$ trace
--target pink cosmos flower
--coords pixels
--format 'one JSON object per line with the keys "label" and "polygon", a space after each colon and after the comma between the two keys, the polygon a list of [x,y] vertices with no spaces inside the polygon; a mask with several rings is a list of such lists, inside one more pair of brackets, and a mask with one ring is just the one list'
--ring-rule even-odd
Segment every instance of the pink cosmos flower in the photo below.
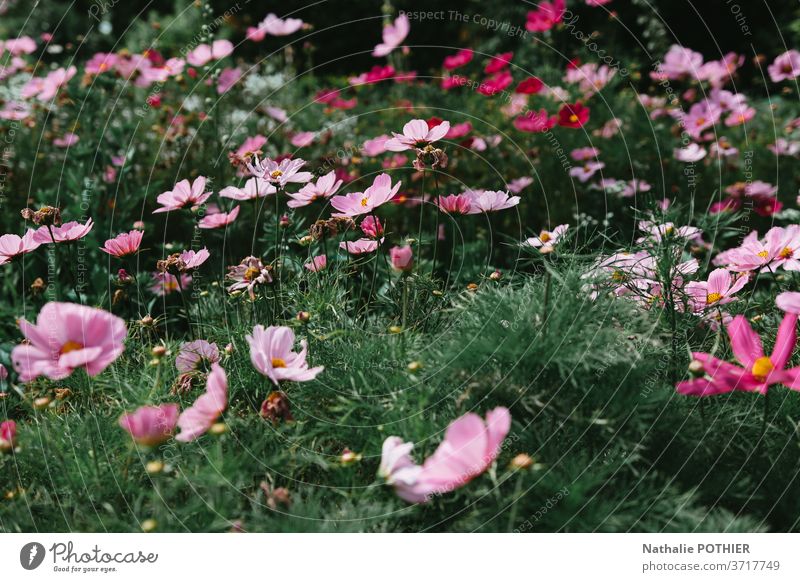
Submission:
{"label": "pink cosmos flower", "polygon": [[469,214],[472,206],[472,199],[468,194],[462,194],[444,196],[446,197],[439,196],[437,200],[437,204],[442,211],[451,214]]}
{"label": "pink cosmos flower", "polygon": [[741,125],[752,119],[756,115],[756,111],[754,108],[744,105],[742,105],[733,110],[725,120],[725,126],[736,126]]}
{"label": "pink cosmos flower", "polygon": [[251,299],[255,300],[255,287],[262,284],[271,283],[273,279],[269,270],[258,257],[250,256],[242,260],[240,264],[228,268],[227,278],[234,282],[227,289],[229,293],[246,289]]}
{"label": "pink cosmos flower", "polygon": [[312,380],[325,369],[321,366],[310,368],[307,361],[307,341],[300,340],[301,352],[294,352],[295,335],[291,328],[280,326],[271,326],[265,329],[261,324],[254,327],[252,335],[245,336],[250,348],[251,361],[256,370],[267,377],[277,386],[282,381],[304,382]]}
{"label": "pink cosmos flower", "polygon": [[58,243],[75,241],[80,239],[87,235],[93,228],[93,222],[90,217],[84,225],[76,221],[65,223],[59,227],[53,227],[43,226],[37,229],[33,236],[34,240],[41,244],[48,244],[54,242]]}
{"label": "pink cosmos flower", "polygon": [[768,66],[768,72],[772,81],[776,83],[797,78],[800,74],[800,52],[794,49],[791,49],[786,52],[778,56],[772,64]]}
{"label": "pink cosmos flower", "polygon": [[384,27],[382,33],[383,42],[375,46],[372,56],[377,57],[383,57],[388,55],[404,41],[410,30],[410,23],[408,18],[405,14],[401,14],[393,23]]}
{"label": "pink cosmos flower", "polygon": [[737,299],[732,296],[742,289],[748,282],[749,278],[748,274],[743,274],[734,279],[729,271],[725,269],[718,268],[711,272],[707,281],[689,282],[685,289],[691,301],[694,311],[701,311],[729,303]]}
{"label": "pink cosmos flower", "polygon": [[219,60],[228,56],[233,52],[234,48],[233,44],[227,40],[217,40],[212,43],[212,45],[200,44],[186,55],[187,62],[193,66],[198,67],[202,66],[213,60]]}
{"label": "pink cosmos flower", "polygon": [[508,88],[513,82],[513,78],[509,70],[503,70],[493,75],[488,77],[481,82],[477,89],[477,92],[486,96],[492,96]]}
{"label": "pink cosmos flower", "polygon": [[183,180],[177,183],[172,191],[168,191],[161,194],[157,197],[157,202],[162,206],[154,211],[152,214],[168,212],[186,207],[187,205],[193,207],[200,206],[213,194],[209,191],[205,191],[206,185],[206,177],[200,176],[191,183],[187,180]]}
{"label": "pink cosmos flower", "polygon": [[[378,240],[375,240],[366,238],[362,238],[355,241],[343,241],[339,243],[339,248],[346,251],[351,254],[355,255],[359,255],[373,252],[378,249],[379,244]],[[384,239],[380,239],[380,243],[382,243]]]}
{"label": "pink cosmos flower", "polygon": [[17,433],[16,424],[13,420],[6,420],[0,424],[0,452],[9,453],[13,451],[16,445],[16,437]]}
{"label": "pink cosmos flower", "polygon": [[559,119],[555,116],[548,116],[546,109],[541,109],[537,112],[532,110],[514,120],[513,124],[515,128],[521,131],[537,133],[543,133],[548,131],[554,127]]}
{"label": "pink cosmos flower", "polygon": [[703,63],[703,56],[699,53],[678,45],[672,45],[665,56],[663,61],[656,72],[651,73],[651,77],[657,80],[666,79],[680,79],[686,76],[696,77],[698,71]]}
{"label": "pink cosmos flower", "polygon": [[800,293],[796,292],[782,292],[776,296],[776,304],[782,311],[796,315],[800,315]]}
{"label": "pink cosmos flower", "polygon": [[234,68],[224,68],[219,75],[217,82],[217,93],[221,95],[225,93],[238,83],[243,76],[243,71],[238,67]]}
{"label": "pink cosmos flower", "polygon": [[316,183],[309,182],[305,185],[296,193],[290,193],[288,194],[291,199],[287,204],[290,208],[296,208],[306,206],[319,199],[326,199],[332,196],[338,191],[341,186],[343,181],[341,179],[337,180],[335,171],[332,171],[317,179]]}
{"label": "pink cosmos flower", "polygon": [[184,272],[197,268],[205,262],[210,256],[210,254],[206,247],[205,247],[196,252],[193,250],[187,250],[182,252],[179,257],[183,264],[181,271]]}
{"label": "pink cosmos flower", "polygon": [[513,52],[507,52],[492,56],[483,71],[487,74],[493,74],[509,67],[514,54]]}
{"label": "pink cosmos flower", "polygon": [[304,184],[312,179],[312,172],[301,172],[300,169],[307,163],[303,160],[298,158],[294,159],[283,159],[279,163],[269,158],[261,160],[255,155],[253,161],[246,165],[252,176],[260,178],[280,187],[283,188],[290,183],[297,183]]}
{"label": "pink cosmos flower", "polygon": [[798,315],[791,313],[786,313],[779,327],[771,356],[765,356],[760,338],[743,315],[737,315],[727,327],[732,351],[743,368],[727,362],[705,353],[695,352],[691,356],[702,365],[705,376],[677,383],[677,390],[680,394],[698,396],[708,396],[730,392],[736,390],[754,392],[765,395],[771,385],[782,384],[794,390],[800,390],[800,368],[785,369],[796,344],[796,330]]}
{"label": "pink cosmos flower", "polygon": [[679,161],[687,163],[691,163],[696,162],[702,159],[706,156],[707,152],[703,147],[695,143],[692,143],[683,148],[674,149],[674,157]]}
{"label": "pink cosmos flower", "polygon": [[149,289],[151,293],[160,296],[165,296],[175,292],[181,292],[181,289],[186,290],[192,284],[192,276],[182,273],[180,276],[180,285],[176,276],[168,273],[156,272],[151,275],[154,282]]}
{"label": "pink cosmos flower", "polygon": [[177,370],[183,373],[197,371],[207,368],[212,363],[219,362],[220,358],[219,350],[217,344],[200,339],[194,341],[185,343],[181,346],[177,357],[175,363]]}
{"label": "pink cosmos flower", "polygon": [[510,196],[508,192],[498,191],[489,191],[482,190],[478,191],[468,191],[464,193],[470,197],[471,203],[469,214],[475,214],[492,212],[510,208],[519,204],[520,200],[520,196]]}
{"label": "pink cosmos flower", "polygon": [[365,155],[370,157],[374,157],[383,153],[386,151],[386,142],[390,139],[389,136],[384,134],[368,140],[364,141],[362,148]]}
{"label": "pink cosmos flower", "polygon": [[444,68],[448,70],[453,70],[461,67],[467,64],[472,60],[474,53],[472,49],[467,48],[459,50],[455,55],[445,57],[443,64]]}
{"label": "pink cosmos flower", "polygon": [[72,66],[67,69],[61,68],[51,71],[45,78],[32,78],[22,89],[21,96],[25,99],[29,99],[35,97],[40,101],[49,101],[54,98],[60,89],[75,75],[77,71],[76,67]]}
{"label": "pink cosmos flower", "polygon": [[384,234],[384,228],[379,219],[373,215],[369,215],[362,220],[359,226],[363,233],[371,238],[376,239]]}
{"label": "pink cosmos flower", "polygon": [[784,138],[778,138],[774,144],[767,145],[767,148],[777,156],[796,156],[800,151],[800,142],[796,141],[791,141]]}
{"label": "pink cosmos flower", "polygon": [[562,224],[553,229],[553,231],[542,230],[539,235],[527,239],[527,244],[543,252],[552,251],[554,247],[564,236],[569,229],[569,225],[565,224]]}
{"label": "pink cosmos flower", "polygon": [[90,376],[98,375],[122,354],[127,331],[122,319],[103,310],[78,304],[50,302],[41,309],[35,326],[23,319],[19,320],[19,326],[28,343],[15,346],[10,357],[22,382],[27,382],[44,375],[51,380],[60,380],[70,376],[75,369],[84,367]]}
{"label": "pink cosmos flower", "polygon": [[240,147],[235,152],[237,156],[241,157],[260,152],[261,148],[268,142],[267,138],[260,134],[247,137]]}
{"label": "pink cosmos flower", "polygon": [[304,268],[311,272],[318,272],[324,270],[327,266],[327,255],[319,255],[313,257],[308,263],[304,264]]}
{"label": "pink cosmos flower", "polygon": [[119,419],[119,426],[130,434],[134,441],[143,446],[154,447],[164,443],[172,437],[178,420],[179,406],[175,402],[158,406],[142,406],[132,413],[125,413]]}
{"label": "pink cosmos flower", "polygon": [[570,156],[573,160],[578,161],[594,160],[600,155],[600,151],[594,147],[584,147],[580,148],[576,148],[570,152]]}
{"label": "pink cosmos flower", "polygon": [[269,182],[260,178],[254,177],[247,180],[244,187],[240,188],[229,186],[220,190],[219,196],[232,199],[239,201],[246,201],[264,197],[277,192],[276,187]]}
{"label": "pink cosmos flower", "polygon": [[291,138],[290,143],[294,146],[299,148],[306,147],[312,145],[315,139],[316,135],[314,132],[308,131],[295,133]]}
{"label": "pink cosmos flower", "polygon": [[393,137],[385,142],[385,148],[390,151],[398,152],[413,149],[420,149],[441,139],[447,134],[450,128],[450,123],[445,121],[429,129],[428,123],[422,119],[414,119],[404,125],[402,134],[393,132]]}
{"label": "pink cosmos flower", "polygon": [[0,47],[12,54],[12,55],[17,56],[24,54],[32,54],[36,49],[36,41],[29,36],[23,36],[13,39],[9,39],[4,41],[0,41]]}
{"label": "pink cosmos flower", "polygon": [[53,145],[60,148],[67,148],[72,146],[76,144],[80,140],[79,136],[71,132],[68,132],[63,135],[53,140]]}
{"label": "pink cosmos flower", "polygon": [[393,268],[398,271],[410,271],[413,267],[413,249],[409,246],[395,246],[390,249],[390,260]]}
{"label": "pink cosmos flower", "polygon": [[511,418],[507,408],[499,407],[487,413],[485,421],[473,412],[463,415],[448,426],[444,439],[432,456],[425,460],[421,467],[414,464],[409,456],[414,444],[404,442],[398,437],[389,437],[384,443],[379,475],[383,476],[403,500],[413,503],[424,503],[434,496],[454,491],[486,471],[499,455],[502,443],[510,429]]}
{"label": "pink cosmos flower", "polygon": [[26,233],[21,237],[14,234],[7,234],[0,236],[0,265],[5,264],[18,257],[31,252],[43,244],[36,239],[36,231],[32,229],[28,229]]}
{"label": "pink cosmos flower", "polygon": [[605,167],[604,163],[594,161],[596,162],[587,162],[581,166],[576,166],[570,169],[569,175],[576,178],[581,182],[584,183],[591,179],[595,174],[598,171]]}
{"label": "pink cosmos flower", "polygon": [[99,249],[115,257],[122,257],[134,254],[137,252],[141,244],[143,236],[143,232],[138,230],[133,230],[127,233],[123,233],[111,239],[106,240],[105,245]]}
{"label": "pink cosmos flower", "polygon": [[392,186],[390,174],[383,173],[377,176],[371,185],[363,192],[355,192],[330,198],[331,205],[340,212],[333,216],[356,216],[373,212],[378,207],[392,199],[400,189],[401,181]]}
{"label": "pink cosmos flower", "polygon": [[290,35],[302,28],[304,22],[300,19],[292,18],[282,19],[273,13],[269,13],[259,24],[257,28],[251,27],[247,28],[247,38],[252,41],[257,42],[263,41],[266,35],[277,36],[285,36]]}
{"label": "pink cosmos flower", "polygon": [[227,406],[227,397],[228,385],[226,373],[218,363],[214,362],[206,383],[206,390],[192,405],[181,413],[176,424],[182,431],[175,437],[178,442],[190,442],[206,433],[217,420]]}
{"label": "pink cosmos flower", "polygon": [[240,211],[240,206],[236,205],[229,213],[221,212],[205,215],[198,223],[198,228],[203,229],[214,229],[223,228],[233,223],[237,218]]}
{"label": "pink cosmos flower", "polygon": [[95,53],[92,57],[86,64],[85,68],[85,72],[89,74],[99,74],[113,69],[118,59],[117,55],[112,53]]}
{"label": "pink cosmos flower", "polygon": [[552,2],[546,1],[539,1],[537,10],[529,11],[527,15],[526,29],[531,32],[543,32],[549,30],[559,23],[562,22],[566,7],[566,0],[553,0]]}
{"label": "pink cosmos flower", "polygon": [[512,180],[506,185],[508,191],[518,195],[522,190],[523,190],[529,186],[534,182],[533,178],[528,176],[524,176],[519,178]]}
{"label": "pink cosmos flower", "polygon": [[758,232],[754,231],[745,237],[741,246],[718,254],[712,262],[717,266],[723,266],[732,271],[741,272],[771,269],[775,261],[780,258],[781,251],[785,248],[785,232],[783,228],[775,227],[767,232],[763,240],[758,239]]}

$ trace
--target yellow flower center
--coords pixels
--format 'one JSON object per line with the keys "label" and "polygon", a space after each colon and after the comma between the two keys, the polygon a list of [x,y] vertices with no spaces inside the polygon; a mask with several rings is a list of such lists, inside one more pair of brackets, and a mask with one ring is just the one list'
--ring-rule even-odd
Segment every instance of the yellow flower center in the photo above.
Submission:
{"label": "yellow flower center", "polygon": [[754,377],[759,380],[763,381],[766,377],[774,368],[774,366],[769,358],[765,356],[758,358],[754,363],[751,372]]}
{"label": "yellow flower center", "polygon": [[762,258],[767,258],[769,254],[770,253],[766,250],[763,250],[756,254]]}
{"label": "yellow flower center", "polygon": [[552,238],[550,233],[546,231],[542,231],[539,236],[540,242],[545,243],[551,240],[551,238]]}
{"label": "yellow flower center", "polygon": [[791,258],[794,252],[794,250],[789,247],[786,247],[780,252],[779,256],[782,258],[787,259]]}
{"label": "yellow flower center", "polygon": [[61,355],[74,351],[79,350],[85,347],[81,344],[71,340],[64,343],[60,351]]}
{"label": "yellow flower center", "polygon": [[369,198],[367,197],[363,197],[360,202],[362,207],[366,207],[368,204]]}
{"label": "yellow flower center", "polygon": [[280,170],[275,170],[270,174],[271,178],[276,179],[283,175],[283,172]]}
{"label": "yellow flower center", "polygon": [[570,114],[569,121],[572,123],[577,123],[579,120],[578,116],[574,114],[572,114],[571,116]]}
{"label": "yellow flower center", "polygon": [[286,366],[286,361],[280,358],[272,358],[271,362],[273,368],[285,368]]}
{"label": "yellow flower center", "polygon": [[706,301],[707,305],[711,305],[719,301],[723,298],[723,295],[719,293],[713,292],[714,293],[710,293],[707,295],[707,299]]}
{"label": "yellow flower center", "polygon": [[696,120],[696,124],[698,127],[703,125],[704,123],[705,125],[706,119],[703,117],[701,117]]}
{"label": "yellow flower center", "polygon": [[615,270],[612,275],[612,280],[617,281],[624,281],[628,278],[627,277],[624,272],[617,270]]}
{"label": "yellow flower center", "polygon": [[258,268],[254,267],[250,267],[245,271],[244,275],[244,279],[248,281],[251,281],[260,275],[260,271]]}

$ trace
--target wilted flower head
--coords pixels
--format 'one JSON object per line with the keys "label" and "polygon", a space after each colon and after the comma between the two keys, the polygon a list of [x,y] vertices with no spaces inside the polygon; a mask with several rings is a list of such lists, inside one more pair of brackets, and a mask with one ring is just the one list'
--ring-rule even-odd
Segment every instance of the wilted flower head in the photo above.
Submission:
{"label": "wilted flower head", "polygon": [[255,287],[259,285],[272,283],[271,266],[265,266],[259,258],[253,256],[249,256],[242,260],[240,264],[228,268],[227,278],[234,282],[226,289],[230,292],[238,291],[246,289],[251,299],[255,299]]}

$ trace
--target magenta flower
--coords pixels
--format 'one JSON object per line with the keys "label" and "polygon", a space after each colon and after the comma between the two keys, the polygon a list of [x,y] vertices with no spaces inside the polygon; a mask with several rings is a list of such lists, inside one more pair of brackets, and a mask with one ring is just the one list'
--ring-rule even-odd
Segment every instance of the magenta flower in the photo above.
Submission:
{"label": "magenta flower", "polygon": [[543,133],[548,131],[554,127],[559,119],[555,116],[548,116],[546,109],[540,109],[538,112],[531,110],[514,120],[513,124],[515,128],[521,131],[537,133]]}
{"label": "magenta flower", "polygon": [[768,72],[772,81],[777,83],[778,82],[794,79],[800,76],[800,52],[794,49],[791,49],[786,52],[778,56],[772,64],[768,66]]}
{"label": "magenta flower", "polygon": [[198,223],[198,228],[203,229],[216,229],[225,227],[233,223],[236,219],[240,211],[240,207],[237,205],[228,213],[221,212],[205,215]]}
{"label": "magenta flower", "polygon": [[413,249],[409,246],[395,246],[390,249],[390,259],[392,267],[396,270],[401,271],[410,271],[413,267]]}
{"label": "magenta flower", "polygon": [[233,44],[227,40],[217,40],[210,45],[204,44],[200,44],[186,55],[186,60],[190,65],[198,67],[202,66],[213,60],[219,60],[228,56],[233,52],[234,48]]}
{"label": "magenta flower", "polygon": [[334,195],[342,185],[342,180],[336,180],[336,171],[332,171],[317,179],[316,183],[309,182],[302,187],[297,193],[287,193],[292,199],[286,204],[291,208],[296,208],[306,206],[319,199],[327,199]]}
{"label": "magenta flower", "polygon": [[515,206],[519,204],[520,200],[520,196],[510,196],[508,192],[498,191],[484,191],[486,190],[473,191],[469,190],[463,194],[470,196],[471,204],[469,214],[475,214],[492,212],[507,209]]}
{"label": "magenta flower", "polygon": [[549,30],[562,21],[566,8],[566,4],[565,0],[553,0],[552,2],[548,1],[542,1],[537,3],[537,10],[528,12],[527,15],[526,29],[531,32],[544,32]]}
{"label": "magenta flower", "polygon": [[17,435],[16,423],[12,420],[6,420],[0,424],[0,452],[9,453],[14,450],[16,443],[16,433]]}
{"label": "magenta flower", "polygon": [[423,503],[435,496],[451,492],[463,486],[487,470],[499,455],[502,443],[510,429],[511,419],[509,411],[502,406],[487,413],[485,421],[473,412],[463,415],[448,426],[444,440],[430,457],[426,459],[421,467],[414,464],[410,457],[413,443],[405,443],[398,437],[388,437],[384,443],[379,475],[384,477],[402,499],[412,503]]}
{"label": "magenta flower", "polygon": [[134,441],[143,446],[155,447],[170,439],[176,427],[179,409],[178,404],[172,403],[158,406],[142,406],[132,413],[125,413],[119,419],[119,426],[130,434]]}
{"label": "magenta flower", "polygon": [[22,255],[31,252],[40,246],[41,242],[36,239],[35,231],[29,228],[26,233],[21,237],[14,234],[7,234],[0,236],[0,265],[5,264]]}
{"label": "magenta flower", "polygon": [[744,316],[737,315],[727,327],[732,350],[737,359],[743,367],[736,366],[706,353],[696,352],[692,354],[693,358],[702,364],[704,376],[676,384],[679,394],[698,396],[707,396],[725,393],[735,390],[754,392],[765,395],[770,385],[781,384],[795,390],[800,390],[800,368],[785,369],[796,344],[796,327],[798,315],[791,313],[786,313],[779,327],[774,347],[771,355],[765,357],[760,339]]}
{"label": "magenta flower", "polygon": [[181,413],[176,424],[182,431],[175,437],[178,442],[190,442],[207,432],[227,407],[227,397],[228,385],[226,373],[220,365],[214,362],[206,383],[206,391],[188,408]]}
{"label": "magenta flower", "polygon": [[191,183],[187,180],[183,180],[176,184],[173,190],[162,193],[157,198],[157,202],[162,206],[153,212],[153,214],[173,211],[189,206],[193,208],[202,204],[211,196],[211,191],[205,191],[206,185],[206,177],[200,176]]}
{"label": "magenta flower", "polygon": [[454,55],[445,57],[443,63],[443,67],[448,70],[453,70],[461,67],[467,64],[472,60],[474,53],[473,49],[465,48],[466,49],[461,49]]}
{"label": "magenta flower", "polygon": [[[351,254],[355,255],[359,255],[373,252],[378,249],[379,243],[377,240],[364,238],[354,241],[343,241],[339,243],[339,248],[346,251]],[[383,239],[379,242],[382,243]]]}
{"label": "magenta flower", "polygon": [[326,255],[319,255],[313,257],[308,263],[304,264],[304,268],[312,272],[318,272],[324,270],[327,266],[327,259]]}
{"label": "magenta flower", "polygon": [[122,257],[134,254],[138,251],[143,237],[143,232],[138,230],[133,230],[127,233],[123,233],[111,239],[106,240],[105,245],[99,249],[115,257]]}
{"label": "magenta flower", "polygon": [[276,386],[282,381],[304,382],[312,380],[325,369],[321,366],[310,368],[306,360],[307,344],[305,340],[300,340],[301,352],[293,352],[295,337],[291,328],[271,326],[265,329],[261,324],[254,327],[252,335],[246,336],[250,349],[251,362],[258,372],[268,377]]}
{"label": "magenta flower", "polygon": [[340,212],[333,216],[356,216],[373,212],[378,207],[392,199],[400,189],[401,181],[392,186],[389,174],[384,173],[377,176],[370,187],[363,192],[356,192],[345,195],[334,196],[330,199],[331,205]]}
{"label": "magenta flower", "polygon": [[359,226],[363,233],[369,237],[376,239],[384,234],[384,228],[379,219],[373,215],[369,215],[362,220]]}
{"label": "magenta flower", "polygon": [[33,235],[33,239],[40,244],[69,242],[81,239],[91,231],[93,226],[93,222],[90,217],[84,225],[76,221],[66,223],[59,227],[53,227],[43,226],[37,229]]}
{"label": "magenta flower", "polygon": [[277,192],[277,189],[268,181],[257,177],[253,177],[247,180],[243,188],[238,188],[233,186],[229,186],[221,190],[218,194],[222,197],[233,199],[238,201],[242,201],[258,199]]}
{"label": "magenta flower", "polygon": [[14,347],[11,356],[15,370],[19,373],[21,382],[27,382],[41,376],[54,380],[61,380],[71,375],[75,369],[84,368],[90,376],[98,375],[121,355],[124,350],[123,342],[128,332],[122,319],[103,310],[82,305],[68,303],[50,302],[41,309],[35,326],[23,319],[19,320],[19,327],[28,342]]}
{"label": "magenta flower", "polygon": [[736,299],[733,295],[742,289],[749,282],[749,276],[744,274],[734,279],[729,271],[725,269],[715,269],[709,276],[708,281],[689,282],[685,289],[690,299],[694,311],[701,311],[729,303]]}
{"label": "magenta flower", "polygon": [[371,56],[378,57],[382,57],[386,56],[399,46],[407,36],[410,30],[410,23],[408,18],[405,14],[401,14],[393,23],[384,27],[382,33],[383,42],[375,46]]}
{"label": "magenta flower", "polygon": [[430,129],[426,120],[420,119],[414,119],[404,125],[402,134],[393,132],[393,137],[385,142],[385,146],[387,150],[397,152],[413,149],[421,149],[443,138],[448,132],[450,128],[450,122],[444,121]]}
{"label": "magenta flower", "polygon": [[185,343],[181,346],[177,357],[175,363],[177,370],[183,373],[197,371],[199,371],[220,360],[218,345],[201,339]]}

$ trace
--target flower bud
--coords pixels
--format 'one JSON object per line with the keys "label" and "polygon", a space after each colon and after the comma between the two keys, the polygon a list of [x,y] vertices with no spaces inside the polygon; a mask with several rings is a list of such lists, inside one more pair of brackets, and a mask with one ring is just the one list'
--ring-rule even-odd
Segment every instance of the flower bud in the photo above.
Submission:
{"label": "flower bud", "polygon": [[345,448],[340,457],[341,464],[346,466],[357,462],[361,460],[362,455],[354,452],[347,448]]}
{"label": "flower bud", "polygon": [[702,362],[698,360],[692,360],[689,365],[688,369],[691,375],[695,377],[702,377],[705,373],[704,366]]}
{"label": "flower bud", "polygon": [[301,322],[306,323],[309,321],[311,316],[309,312],[305,311],[299,311],[296,316],[297,320]]}
{"label": "flower bud", "polygon": [[490,274],[489,278],[494,281],[499,281],[502,277],[502,273],[498,270],[496,270]]}
{"label": "flower bud", "polygon": [[513,458],[510,463],[509,467],[514,470],[523,470],[528,469],[533,466],[534,462],[533,458],[528,455],[524,453],[520,453]]}
{"label": "flower bud", "polygon": [[422,369],[422,363],[418,361],[412,361],[407,365],[407,369],[411,372],[416,372]]}
{"label": "flower bud", "polygon": [[139,322],[141,326],[148,327],[154,325],[154,319],[149,315],[145,315]]}
{"label": "flower bud", "polygon": [[157,474],[162,472],[164,468],[164,463],[159,460],[154,460],[156,461],[151,461],[146,464],[145,469],[148,474]]}
{"label": "flower bud", "polygon": [[143,532],[150,532],[154,531],[157,527],[157,521],[151,518],[144,520],[141,524],[141,528]]}
{"label": "flower bud", "polygon": [[402,327],[395,325],[388,327],[388,331],[393,334],[398,334],[403,332]]}
{"label": "flower bud", "polygon": [[223,423],[219,422],[212,425],[209,430],[209,433],[213,435],[221,435],[227,431],[227,426]]}
{"label": "flower bud", "polygon": [[51,401],[50,397],[45,396],[45,397],[36,398],[33,402],[34,409],[39,410],[44,410],[50,405]]}
{"label": "flower bud", "polygon": [[155,345],[151,350],[151,354],[156,358],[160,358],[166,355],[168,351],[166,347],[162,345]]}
{"label": "flower bud", "polygon": [[466,287],[467,291],[474,292],[478,290],[478,285],[475,283],[469,283]]}

